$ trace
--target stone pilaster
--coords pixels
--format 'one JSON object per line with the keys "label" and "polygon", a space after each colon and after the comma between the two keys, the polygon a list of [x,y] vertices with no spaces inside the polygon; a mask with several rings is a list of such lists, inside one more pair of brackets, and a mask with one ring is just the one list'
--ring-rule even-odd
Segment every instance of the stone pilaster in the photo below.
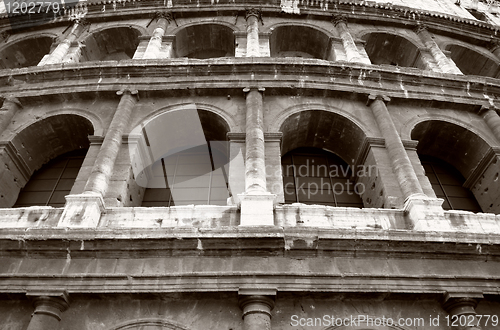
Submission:
{"label": "stone pilaster", "polygon": [[424,230],[445,230],[449,229],[449,223],[444,220],[444,212],[441,206],[443,200],[426,196],[424,193],[412,164],[387,108],[385,103],[391,100],[387,97],[375,95],[370,95],[368,102],[385,141],[392,167],[402,191],[405,202],[405,210],[413,224],[413,229]]}
{"label": "stone pilaster", "polygon": [[500,141],[500,117],[496,111],[485,107],[484,107],[480,110],[482,110],[482,115],[485,121],[489,127],[493,132],[498,141]]}
{"label": "stone pilaster", "polygon": [[59,63],[62,63],[69,50],[71,46],[77,39],[87,24],[83,19],[76,19],[74,23],[70,32],[62,42],[58,44],[56,48],[50,53],[48,57],[43,59],[38,65],[47,65]]}
{"label": "stone pilaster", "polygon": [[452,330],[481,330],[481,328],[478,321],[477,321],[475,309],[478,303],[478,299],[482,299],[482,294],[453,294],[447,293],[444,298],[443,307],[449,314],[450,325]]}
{"label": "stone pilaster", "polygon": [[347,17],[340,15],[333,17],[332,22],[337,29],[342,40],[342,43],[345,51],[346,57],[348,62],[360,62],[364,63],[367,62],[363,60],[361,54],[360,54],[353,38],[348,29],[347,24]]}
{"label": "stone pilaster", "polygon": [[259,20],[261,20],[261,13],[259,10],[252,8],[246,12],[247,30],[247,42],[246,57],[259,57],[260,55],[259,28]]}
{"label": "stone pilaster", "polygon": [[245,88],[246,98],[246,128],[245,151],[245,193],[238,196],[241,201],[241,220],[240,225],[274,225],[273,208],[273,202],[276,196],[271,194],[267,190],[265,152],[263,106],[263,89],[251,88]]}
{"label": "stone pilaster", "polygon": [[432,55],[439,68],[441,72],[445,73],[458,74],[463,74],[460,70],[452,60],[448,58],[437,44],[425,26],[419,25],[415,30],[415,31]]}
{"label": "stone pilaster", "polygon": [[69,302],[68,295],[64,292],[28,292],[27,296],[32,298],[35,309],[29,324],[26,330],[57,330],[63,313],[69,306]]}
{"label": "stone pilaster", "polygon": [[22,107],[22,105],[18,99],[13,97],[8,97],[4,99],[2,107],[0,109],[0,134],[6,129],[11,122],[14,116]]}
{"label": "stone pilaster", "polygon": [[62,61],[64,63],[79,63],[82,55],[82,51],[85,46],[83,43],[76,41],[72,43],[71,47],[68,52],[64,57]]}
{"label": "stone pilaster", "polygon": [[104,209],[104,204],[103,199],[106,193],[113,170],[115,162],[122,143],[122,137],[129,123],[132,111],[137,101],[137,91],[121,90],[116,93],[121,96],[120,100],[93,167],[89,178],[85,186],[83,194],[66,196],[66,205],[58,227],[94,227],[98,225],[100,216]]}
{"label": "stone pilaster", "polygon": [[275,304],[275,292],[268,295],[266,294],[260,294],[257,290],[253,295],[251,290],[240,290],[239,301],[239,305],[242,310],[243,326],[243,330],[271,330],[271,312]]}
{"label": "stone pilaster", "polygon": [[162,40],[168,25],[172,18],[172,13],[157,12],[156,15],[156,26],[150,39],[142,59],[151,59],[164,58],[161,56]]}

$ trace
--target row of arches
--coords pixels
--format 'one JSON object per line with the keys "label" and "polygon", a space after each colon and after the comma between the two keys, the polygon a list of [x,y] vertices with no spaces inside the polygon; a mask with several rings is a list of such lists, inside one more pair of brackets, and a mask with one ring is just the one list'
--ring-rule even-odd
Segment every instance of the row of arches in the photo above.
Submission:
{"label": "row of arches", "polygon": [[[133,134],[135,143],[129,142],[131,153],[131,165],[134,169],[135,181],[142,189],[141,200],[134,206],[171,206],[193,204],[208,205],[227,205],[227,199],[235,193],[231,188],[229,177],[231,163],[237,155],[230,152],[230,143],[226,138],[231,126],[223,117],[209,110],[198,108],[184,109],[164,112],[141,124]],[[282,178],[285,203],[299,203],[351,207],[386,207],[383,203],[373,200],[372,191],[380,179],[376,167],[373,173],[359,172],[355,163],[369,134],[357,124],[348,118],[337,113],[324,110],[303,110],[287,116],[282,122],[280,130],[283,134],[281,151]],[[13,138],[12,142],[27,165],[30,179],[19,184],[24,189],[1,201],[4,207],[23,207],[35,205],[64,206],[64,195],[79,192],[74,181],[85,181],[85,175],[91,163],[84,164],[86,151],[90,148],[87,136],[93,134],[93,127],[89,119],[73,114],[61,114],[46,118],[25,128]],[[428,182],[423,184],[427,194],[444,199],[443,208],[481,212],[500,212],[499,205],[494,205],[479,191],[472,192],[464,184],[491,148],[483,138],[466,128],[455,123],[434,119],[417,122],[411,130],[411,138],[419,142],[416,152]],[[86,165],[86,171],[81,171],[82,165]],[[9,194],[5,190],[1,198]],[[141,152],[148,157],[138,156]]]}
{"label": "row of arches", "polygon": [[[176,32],[173,47],[173,57],[182,57],[202,59],[235,56],[236,39],[234,30],[226,25],[212,23],[188,26]],[[331,51],[331,37],[324,31],[313,27],[301,25],[281,25],[272,29],[269,41],[270,57],[299,57],[329,60],[336,60]],[[360,36],[365,43],[364,48],[372,64],[416,68],[424,70],[430,69],[423,53],[425,48],[409,38],[390,32],[369,32]],[[83,45],[80,62],[132,59],[138,48],[143,31],[133,26],[105,28],[81,37]],[[50,53],[56,42],[55,36],[45,34],[9,43],[0,50],[0,65],[1,69],[36,66],[46,54]],[[497,78],[500,73],[499,59],[492,53],[480,52],[462,43],[451,43],[444,47],[463,74],[485,76]]]}

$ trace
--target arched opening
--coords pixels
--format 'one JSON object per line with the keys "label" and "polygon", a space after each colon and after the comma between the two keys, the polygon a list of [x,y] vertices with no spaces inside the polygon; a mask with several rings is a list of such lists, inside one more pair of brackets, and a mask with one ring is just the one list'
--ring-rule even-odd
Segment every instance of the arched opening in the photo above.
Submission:
{"label": "arched opening", "polygon": [[444,208],[477,211],[482,210],[477,204],[481,205],[481,196],[475,196],[466,188],[462,186],[473,172],[490,149],[489,145],[481,138],[474,133],[456,124],[435,120],[418,123],[412,131],[411,138],[419,141],[417,148],[418,153],[427,176],[437,196],[445,198]]}
{"label": "arched opening", "polygon": [[346,162],[336,155],[330,152],[316,148],[307,148],[303,147],[292,150],[282,157],[283,175],[283,182],[285,198],[285,203],[293,203],[316,204],[328,205],[338,207],[354,207],[363,208],[363,203],[359,195],[360,192],[353,179],[351,168]]}
{"label": "arched opening", "polygon": [[227,205],[227,199],[230,195],[228,181],[228,146],[226,142],[226,135],[229,130],[227,123],[219,116],[211,112],[193,108],[164,113],[151,121],[143,127],[137,143],[138,149],[132,153],[137,156],[132,160],[136,179],[139,185],[146,188],[141,206],[153,206],[206,205]]}
{"label": "arched opening", "polygon": [[392,34],[375,32],[365,35],[364,39],[366,42],[365,49],[370,59],[372,64],[379,65],[391,65],[403,67],[412,67],[422,69],[426,69],[426,66],[423,60],[419,49],[410,41],[400,36]]}
{"label": "arched opening", "polygon": [[359,195],[364,193],[364,189],[360,189],[356,184],[363,185],[355,173],[352,173],[353,167],[365,139],[365,134],[356,124],[344,117],[334,113],[320,110],[309,110],[296,113],[287,118],[280,129],[283,133],[282,154],[282,162],[283,180],[286,203],[294,203],[319,204],[337,206],[363,207],[363,203]]}
{"label": "arched opening", "polygon": [[301,57],[308,58],[327,59],[328,54],[329,38],[326,34],[314,28],[303,26],[281,26],[274,29],[270,38],[270,49],[271,57]]}
{"label": "arched opening", "polygon": [[471,191],[463,186],[465,179],[453,166],[435,157],[424,155],[419,155],[420,160],[425,170],[425,174],[429,180],[437,197],[444,199],[442,207],[446,210],[463,210],[475,212],[483,212]]}
{"label": "arched opening", "polygon": [[458,45],[448,45],[446,50],[450,51],[451,58],[462,72],[463,74],[468,75],[475,75],[492,77],[497,78],[499,77],[499,66],[498,62],[491,59],[471,49]]}
{"label": "arched opening", "polygon": [[187,27],[181,30],[176,34],[175,51],[178,57],[184,57],[200,59],[223,57],[233,57],[235,49],[235,40],[233,30],[225,25],[217,24],[201,24]]}
{"label": "arched opening", "polygon": [[25,187],[21,189],[20,193],[14,207],[43,206],[64,207],[65,201],[65,196],[69,194],[74,184],[79,171],[88,149],[79,149],[74,151],[61,155],[53,159],[43,166],[32,175]]}
{"label": "arched opening", "polygon": [[0,54],[0,69],[8,69],[24,67],[35,66],[41,61],[44,56],[50,53],[52,43],[54,39],[51,37],[44,36],[40,37],[37,37],[26,39],[13,43],[2,50]]}
{"label": "arched opening", "polygon": [[87,37],[84,42],[85,46],[82,51],[80,62],[91,61],[98,61],[115,60],[115,61],[131,59],[135,52],[139,43],[139,37],[141,33],[136,29],[129,27],[118,27],[99,31]]}
{"label": "arched opening", "polygon": [[[15,204],[22,186],[29,192],[40,191],[45,192],[36,196],[48,196],[47,191],[52,191],[52,197],[39,203],[37,198],[36,205],[55,205],[60,206],[61,198],[73,185],[68,179],[74,179],[78,173],[79,163],[82,156],[79,152],[84,153],[89,146],[88,136],[93,134],[93,127],[91,122],[85,118],[77,115],[66,114],[48,117],[27,127],[17,134],[11,142],[13,151],[2,156],[5,163],[0,169],[0,184],[3,189],[0,199],[0,207],[10,207]],[[32,204],[23,197],[17,204],[17,206]],[[44,164],[48,165],[42,170],[38,171]],[[62,167],[62,163],[67,164]],[[40,180],[50,180],[41,182]],[[55,178],[58,174],[62,175]],[[35,180],[32,184],[31,179]],[[33,175],[36,170],[37,174]],[[58,159],[62,155],[66,155]]]}

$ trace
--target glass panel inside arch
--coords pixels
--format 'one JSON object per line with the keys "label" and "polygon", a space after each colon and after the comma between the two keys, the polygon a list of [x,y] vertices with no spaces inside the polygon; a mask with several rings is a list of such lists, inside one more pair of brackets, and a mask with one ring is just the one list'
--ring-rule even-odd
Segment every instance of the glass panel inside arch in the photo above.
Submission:
{"label": "glass panel inside arch", "polygon": [[152,171],[157,179],[161,178],[165,182],[161,184],[162,188],[150,188],[146,189],[142,204],[144,207],[187,205],[191,204],[198,205],[226,205],[229,196],[228,187],[228,178],[224,166],[228,161],[227,157],[221,152],[210,147],[210,142],[209,144],[187,149],[156,161],[152,167]]}
{"label": "glass panel inside arch", "polygon": [[291,203],[318,204],[342,207],[354,207],[363,208],[363,203],[352,175],[351,167],[343,160],[338,156],[332,153],[318,148],[304,147],[292,150],[282,157],[283,176],[283,180],[285,196],[285,203]]}
{"label": "glass panel inside arch", "polygon": [[69,195],[85,157],[88,149],[80,149],[59,156],[53,159],[43,166],[32,175],[29,181],[21,191],[14,207],[43,206],[64,207],[65,203],[65,196]]}

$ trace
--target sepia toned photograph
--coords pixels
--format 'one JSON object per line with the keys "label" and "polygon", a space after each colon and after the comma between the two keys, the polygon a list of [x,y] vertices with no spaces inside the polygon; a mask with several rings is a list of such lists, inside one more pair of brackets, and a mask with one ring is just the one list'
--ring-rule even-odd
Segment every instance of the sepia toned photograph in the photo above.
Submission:
{"label": "sepia toned photograph", "polygon": [[500,330],[500,0],[0,0],[0,330]]}

